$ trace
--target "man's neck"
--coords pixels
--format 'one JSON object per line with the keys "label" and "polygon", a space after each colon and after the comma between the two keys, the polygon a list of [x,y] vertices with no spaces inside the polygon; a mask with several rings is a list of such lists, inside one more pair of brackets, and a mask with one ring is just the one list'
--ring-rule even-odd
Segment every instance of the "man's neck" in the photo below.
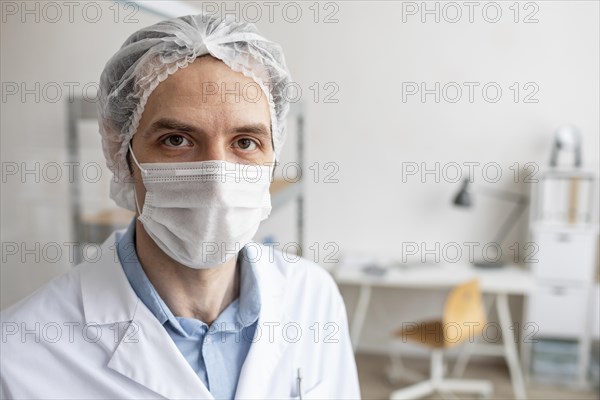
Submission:
{"label": "man's neck", "polygon": [[148,234],[139,220],[136,220],[136,229],[135,242],[137,255],[146,274],[158,293],[174,315],[180,317],[196,318],[208,324],[212,324],[226,307],[240,295],[240,273],[236,257],[217,267],[206,269],[193,269],[176,262],[162,251]]}

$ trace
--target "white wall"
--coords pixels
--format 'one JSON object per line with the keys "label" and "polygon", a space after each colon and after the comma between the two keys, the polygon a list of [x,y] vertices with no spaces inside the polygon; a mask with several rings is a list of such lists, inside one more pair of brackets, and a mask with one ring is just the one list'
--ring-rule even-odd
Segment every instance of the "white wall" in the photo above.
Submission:
{"label": "white wall", "polygon": [[[436,163],[497,162],[502,168],[503,178],[495,185],[483,178],[481,168],[476,169],[475,186],[503,189],[528,194],[531,186],[521,177],[516,183],[511,166],[517,161],[521,167],[530,161],[541,169],[548,164],[554,131],[560,124],[573,123],[583,132],[583,163],[598,171],[599,153],[599,39],[598,2],[535,2],[540,7],[535,16],[540,22],[531,24],[513,23],[512,2],[502,3],[503,18],[496,24],[488,23],[476,11],[474,24],[467,21],[467,9],[463,8],[463,21],[454,24],[445,22],[435,23],[431,15],[424,24],[417,15],[402,22],[403,2],[342,2],[336,15],[339,24],[314,24],[308,5],[302,9],[306,17],[294,25],[281,18],[273,24],[262,20],[259,26],[264,33],[282,43],[295,80],[302,84],[307,102],[307,164],[333,162],[339,165],[339,183],[307,183],[306,242],[321,249],[319,261],[323,261],[325,243],[337,242],[341,253],[363,253],[386,259],[401,259],[402,242],[426,243],[428,249],[454,242],[490,242],[513,205],[480,196],[474,209],[467,211],[454,208],[449,204],[459,185],[442,179],[437,183],[430,174],[424,181],[413,176],[402,182],[402,162],[424,163],[430,170]],[[445,293],[384,290],[375,293],[361,344],[362,349],[384,350],[389,333],[403,321],[419,320],[439,314]],[[498,103],[489,103],[477,92],[473,104],[467,101],[435,103],[432,99],[402,102],[402,82],[427,82],[430,89],[437,80],[443,85],[449,82],[497,82],[505,92]],[[335,82],[339,87],[338,104],[314,103],[309,87],[315,82]],[[510,88],[513,82],[538,84],[537,103],[514,102]],[[527,217],[526,213],[512,231],[506,243],[519,242],[522,250],[527,241]],[[357,297],[356,287],[341,287],[351,315]],[[521,301],[513,299],[513,316],[521,318]],[[535,10],[521,9],[520,19]],[[468,261],[465,247],[462,260]]]}
{"label": "white wall", "polygon": [[[116,9],[112,2],[95,2],[83,11],[86,3],[80,3],[74,9],[73,18],[69,20],[68,7],[61,8],[62,17],[55,22],[50,22],[57,16],[51,8],[43,8],[43,2],[28,2],[28,10],[34,10],[37,3],[39,23],[35,21],[36,14],[22,14],[22,3],[17,1],[17,14],[13,15],[3,1],[1,33],[1,67],[4,99],[1,104],[1,153],[3,169],[1,217],[2,253],[0,307],[4,308],[22,298],[48,280],[70,268],[67,243],[72,241],[68,198],[69,184],[66,149],[67,139],[67,122],[66,105],[69,94],[69,85],[73,85],[75,94],[81,96],[85,85],[90,83],[89,97],[94,99],[94,89],[106,62],[129,35],[141,27],[160,21],[159,17],[141,10],[125,9],[119,5],[118,23],[114,21]],[[100,137],[96,128],[86,130],[89,134],[83,141],[101,152]],[[31,93],[22,100],[20,85],[25,84],[25,89],[34,89],[39,81],[38,99]],[[6,94],[5,88],[14,82],[18,84],[20,93],[13,95]],[[62,177],[53,183],[56,170],[51,162],[61,166]],[[35,170],[37,164],[39,172],[21,176],[20,172],[25,168]],[[16,175],[11,175],[9,169],[16,164],[19,170]],[[12,243],[18,244],[19,252],[12,256]],[[140,21],[124,23],[127,15]],[[55,244],[62,250],[62,256],[58,257]],[[74,167],[73,171],[80,174],[83,169]],[[35,250],[28,254],[20,249]],[[98,5],[101,14],[94,14]],[[56,87],[61,88],[62,96],[56,91]]]}
{"label": "white wall", "polygon": [[[337,241],[341,248],[397,256],[398,243],[404,241],[440,241],[491,240],[494,226],[501,222],[510,206],[494,200],[481,199],[475,212],[467,213],[451,208],[449,202],[459,185],[445,182],[436,183],[430,175],[424,184],[413,177],[404,184],[401,179],[402,162],[426,162],[430,168],[437,162],[498,162],[503,168],[503,179],[495,185],[488,184],[477,169],[476,183],[526,193],[529,186],[514,183],[509,167],[514,163],[534,162],[541,166],[547,165],[554,130],[562,123],[570,122],[582,129],[585,164],[598,165],[599,132],[598,119],[599,50],[597,2],[541,2],[537,25],[514,24],[506,17],[497,24],[481,23],[401,23],[402,2],[340,2],[339,23],[326,25],[303,20],[298,24],[260,24],[262,31],[282,43],[295,78],[305,90],[308,103],[307,128],[307,163],[332,161],[339,164],[339,184],[308,184],[308,241]],[[500,102],[491,104],[477,98],[473,104],[463,101],[456,104],[415,101],[401,102],[402,82],[419,82],[498,82],[505,92]],[[313,82],[325,83],[331,81],[339,85],[339,104],[315,104],[308,88]],[[509,87],[514,81],[538,83],[538,104],[514,104]]]}
{"label": "white wall", "polygon": [[[435,182],[430,174],[424,182],[413,176],[402,182],[402,163],[414,162],[432,168],[435,163],[498,162],[504,175],[496,185],[486,182],[477,168],[475,184],[527,193],[529,185],[512,180],[511,164],[531,162],[543,167],[548,161],[553,131],[562,123],[575,123],[583,133],[584,163],[598,168],[599,50],[598,2],[538,2],[537,24],[514,23],[510,3],[502,3],[503,18],[496,24],[485,22],[478,7],[473,24],[468,22],[465,8],[462,21],[434,23],[431,15],[425,24],[415,15],[402,23],[402,2],[338,2],[337,23],[315,23],[311,2],[302,4],[302,16],[297,23],[287,22],[293,17],[292,8],[284,19],[280,5],[270,23],[266,7],[259,2],[264,16],[256,23],[264,34],[283,45],[294,79],[301,85],[307,113],[306,168],[318,161],[322,169],[319,183],[309,178],[306,189],[306,242],[322,249],[318,261],[322,261],[325,243],[334,242],[342,253],[360,253],[399,258],[402,242],[439,243],[492,240],[495,227],[502,222],[511,205],[483,198],[470,213],[452,208],[449,201],[459,185],[445,181]],[[22,23],[12,18],[2,25],[2,81],[96,82],[106,61],[131,31],[159,19],[140,11],[138,24],[113,23],[108,17],[97,23]],[[2,185],[2,242],[69,241],[67,184],[23,184],[12,181]],[[62,103],[10,101],[2,104],[2,161],[65,160],[66,120]],[[377,345],[397,321],[433,314],[443,294],[436,294],[384,292],[378,295],[368,325],[378,328],[365,331],[365,346]],[[424,104],[416,96],[402,102],[402,82],[433,83],[498,82],[504,93],[499,103],[485,102],[478,90],[474,102],[435,103],[430,95]],[[2,264],[1,308],[10,305],[53,276],[69,268],[68,264],[22,263],[14,259]],[[509,86],[533,81],[539,88],[537,104],[514,103]],[[292,223],[276,216],[260,233],[273,232],[284,241],[293,240]],[[337,163],[339,183],[323,183],[325,162]],[[526,241],[526,216],[517,224],[508,241]],[[326,83],[338,86],[337,103],[323,103]],[[342,288],[352,309],[354,289]],[[321,4],[319,20],[334,10]],[[322,92],[318,103],[313,98],[315,82]],[[313,171],[305,169],[305,177],[312,177]],[[290,148],[285,156],[292,159]],[[293,209],[284,211],[291,217]]]}

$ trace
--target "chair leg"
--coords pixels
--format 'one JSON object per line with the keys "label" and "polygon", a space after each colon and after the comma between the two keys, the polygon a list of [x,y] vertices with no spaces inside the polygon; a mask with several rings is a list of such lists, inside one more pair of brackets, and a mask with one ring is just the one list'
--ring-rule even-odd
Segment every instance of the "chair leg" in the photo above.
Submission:
{"label": "chair leg", "polygon": [[434,349],[431,354],[430,367],[430,379],[395,391],[390,395],[390,399],[394,400],[407,399],[415,399],[424,397],[436,392],[442,394],[445,392],[451,393],[451,392],[474,393],[479,394],[484,398],[490,398],[493,392],[493,387],[491,382],[483,380],[472,380],[444,379],[443,351],[440,349]]}
{"label": "chair leg", "polygon": [[457,378],[462,377],[465,371],[467,365],[470,359],[474,349],[475,343],[466,343],[460,351],[455,362],[452,372],[452,376]]}
{"label": "chair leg", "polygon": [[408,369],[405,367],[400,354],[390,354],[390,365],[386,369],[385,373],[387,378],[390,383],[395,384],[401,381],[415,382],[419,382],[424,380],[427,377],[415,371]]}
{"label": "chair leg", "polygon": [[432,351],[430,363],[431,379],[435,388],[443,379],[444,372],[443,357],[443,351],[439,349],[435,349]]}
{"label": "chair leg", "polygon": [[439,385],[443,378],[443,355],[442,351],[438,349],[434,349],[431,355],[430,364],[430,379],[395,391],[390,395],[390,399],[394,400],[405,399],[411,399],[411,400],[427,396],[437,391]]}
{"label": "chair leg", "polygon": [[420,398],[427,396],[431,394],[435,391],[431,381],[428,380],[394,391],[390,396],[390,400],[412,400]]}
{"label": "chair leg", "polygon": [[442,381],[439,387],[439,391],[444,391],[466,393],[475,393],[480,395],[485,398],[490,398],[493,392],[493,387],[491,382],[483,380],[467,380],[447,379]]}

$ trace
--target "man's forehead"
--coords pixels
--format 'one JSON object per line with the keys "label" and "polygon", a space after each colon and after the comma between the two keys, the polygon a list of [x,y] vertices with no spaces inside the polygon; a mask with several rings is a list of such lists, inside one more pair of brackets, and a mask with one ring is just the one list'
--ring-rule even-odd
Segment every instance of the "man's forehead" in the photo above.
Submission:
{"label": "man's forehead", "polygon": [[193,102],[197,105],[202,104],[214,104],[224,103],[230,106],[246,107],[249,103],[268,108],[267,96],[259,84],[252,79],[232,70],[222,62],[215,60],[195,68],[195,62],[187,68],[181,69],[162,82],[158,86],[150,96],[149,101],[156,99],[163,101]]}
{"label": "man's forehead", "polygon": [[175,90],[193,92],[198,92],[199,90],[208,91],[212,90],[218,86],[224,85],[228,88],[232,89],[236,86],[254,86],[261,87],[254,80],[239,72],[234,71],[223,62],[212,57],[200,57],[186,67],[178,70],[159,84],[155,91]]}

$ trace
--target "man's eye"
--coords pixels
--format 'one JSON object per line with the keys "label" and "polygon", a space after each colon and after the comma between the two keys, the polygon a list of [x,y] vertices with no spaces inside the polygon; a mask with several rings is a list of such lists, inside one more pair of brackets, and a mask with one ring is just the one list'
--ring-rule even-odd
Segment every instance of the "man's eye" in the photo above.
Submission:
{"label": "man's eye", "polygon": [[243,138],[236,141],[236,147],[237,147],[243,150],[252,150],[256,149],[257,145],[255,141],[251,139],[247,138]]}
{"label": "man's eye", "polygon": [[163,140],[163,141],[167,146],[174,147],[180,147],[189,145],[189,141],[187,139],[180,135],[172,135]]}

